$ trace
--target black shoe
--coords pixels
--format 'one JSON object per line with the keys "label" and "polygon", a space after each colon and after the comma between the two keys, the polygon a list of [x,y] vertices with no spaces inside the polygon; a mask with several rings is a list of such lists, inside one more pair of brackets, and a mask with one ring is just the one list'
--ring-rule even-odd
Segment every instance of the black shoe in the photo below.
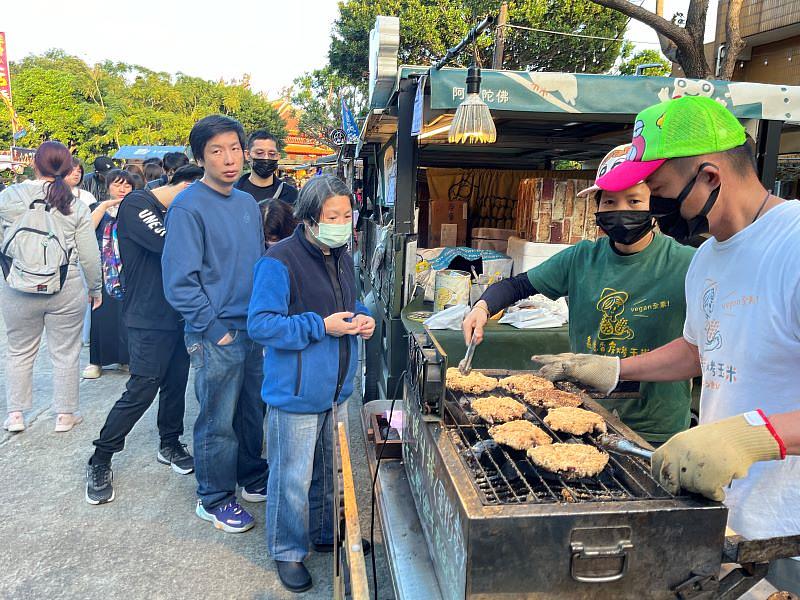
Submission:
{"label": "black shoe", "polygon": [[[333,544],[318,544],[312,543],[311,546],[314,551],[318,553],[329,553],[333,552]],[[363,553],[366,557],[371,551],[371,545],[369,541],[362,538],[362,547]]]}
{"label": "black shoe", "polygon": [[302,562],[275,561],[280,580],[284,587],[290,591],[298,593],[311,589],[312,585],[312,579],[310,573]]}
{"label": "black shoe", "polygon": [[171,446],[162,446],[159,451],[157,457],[158,463],[167,464],[171,466],[172,470],[179,474],[185,475],[194,472],[194,464],[193,457],[188,453],[186,444],[179,443]]}
{"label": "black shoe", "polygon": [[86,478],[86,487],[85,498],[88,503],[93,505],[97,505],[110,502],[114,500],[114,492],[112,484],[113,478],[113,474],[110,463],[101,463],[94,465],[90,463],[87,465]]}

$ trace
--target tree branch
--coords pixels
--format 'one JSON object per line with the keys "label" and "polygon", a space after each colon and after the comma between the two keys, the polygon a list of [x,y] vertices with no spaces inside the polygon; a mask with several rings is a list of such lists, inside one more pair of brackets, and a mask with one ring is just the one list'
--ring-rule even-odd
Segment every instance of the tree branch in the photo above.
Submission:
{"label": "tree branch", "polygon": [[740,16],[743,0],[730,0],[728,6],[726,18],[726,49],[725,56],[721,64],[719,78],[721,79],[730,80],[733,75],[737,59],[739,54],[746,44],[741,38],[740,25]]}
{"label": "tree branch", "polygon": [[692,40],[687,31],[682,27],[662,17],[627,0],[591,0],[597,4],[620,12],[649,26],[656,31],[679,45],[682,44],[692,44]]}

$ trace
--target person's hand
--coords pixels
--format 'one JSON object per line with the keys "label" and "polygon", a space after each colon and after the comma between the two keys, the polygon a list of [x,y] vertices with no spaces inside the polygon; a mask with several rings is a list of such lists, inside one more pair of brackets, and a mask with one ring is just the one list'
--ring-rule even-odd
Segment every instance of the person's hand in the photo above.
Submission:
{"label": "person's hand", "polygon": [[103,201],[104,209],[106,210],[111,207],[119,205],[122,202],[124,198],[112,199],[114,198]]}
{"label": "person's hand", "polygon": [[354,313],[348,312],[338,312],[330,315],[324,319],[326,333],[334,337],[341,337],[347,335],[356,335],[360,333],[357,323],[347,321],[346,319],[352,319]]}
{"label": "person's hand", "polygon": [[371,316],[360,314],[354,317],[352,321],[359,328],[358,334],[365,340],[369,340],[373,335],[375,328],[375,321]]}
{"label": "person's hand", "polygon": [[100,296],[95,297],[90,295],[88,298],[89,304],[91,308],[91,310],[95,310],[99,308],[102,304],[102,295]]}
{"label": "person's hand", "polygon": [[605,394],[609,393],[619,384],[620,361],[618,357],[612,357],[597,355],[566,353],[561,354],[533,356],[532,360],[543,365],[539,370],[537,374],[551,381],[568,380],[576,381]]}
{"label": "person's hand", "polygon": [[466,345],[469,345],[474,334],[478,346],[483,341],[484,333],[484,327],[489,319],[489,310],[485,301],[479,300],[475,305],[470,313],[466,317],[462,323],[462,329]]}
{"label": "person's hand", "polygon": [[734,479],[745,477],[754,462],[782,459],[785,455],[778,437],[770,432],[765,421],[759,412],[754,411],[708,424],[698,426],[675,435],[656,451],[651,460],[651,472],[670,493],[677,494],[680,489],[698,493],[717,501],[723,501],[725,497],[723,489]]}
{"label": "person's hand", "polygon": [[234,339],[230,332],[227,332],[217,343],[218,346],[226,346],[230,344],[234,341]]}

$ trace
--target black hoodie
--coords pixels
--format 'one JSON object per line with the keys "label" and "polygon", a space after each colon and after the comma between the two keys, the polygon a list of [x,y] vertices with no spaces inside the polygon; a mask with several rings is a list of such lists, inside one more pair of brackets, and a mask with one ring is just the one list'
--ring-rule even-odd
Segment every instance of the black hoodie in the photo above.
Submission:
{"label": "black hoodie", "polygon": [[167,210],[150,191],[138,190],[128,194],[120,205],[117,229],[122,266],[122,280],[125,286],[123,302],[123,321],[126,326],[134,328],[165,330],[183,329],[183,320],[165,299],[162,281],[161,255],[163,251],[166,231],[164,225],[164,220]]}

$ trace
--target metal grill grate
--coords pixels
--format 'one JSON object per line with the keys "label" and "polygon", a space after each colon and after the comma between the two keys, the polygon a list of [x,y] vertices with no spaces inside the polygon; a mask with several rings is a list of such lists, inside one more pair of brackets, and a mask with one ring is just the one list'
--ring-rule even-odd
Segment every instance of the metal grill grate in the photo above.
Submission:
{"label": "metal grill grate", "polygon": [[[537,468],[527,457],[526,453],[503,446],[494,442],[488,432],[489,427],[469,408],[475,396],[458,394],[448,390],[443,424],[456,447],[463,462],[473,477],[473,482],[481,497],[483,504],[492,505],[565,502],[571,503],[624,501],[675,498],[653,479],[646,464],[640,459],[609,453],[610,460],[603,472],[593,478],[567,479],[560,475]],[[542,421],[546,411],[528,406],[525,417],[550,435],[556,442],[597,444],[590,435],[578,437],[552,430]],[[610,432],[619,433],[610,426]]]}

